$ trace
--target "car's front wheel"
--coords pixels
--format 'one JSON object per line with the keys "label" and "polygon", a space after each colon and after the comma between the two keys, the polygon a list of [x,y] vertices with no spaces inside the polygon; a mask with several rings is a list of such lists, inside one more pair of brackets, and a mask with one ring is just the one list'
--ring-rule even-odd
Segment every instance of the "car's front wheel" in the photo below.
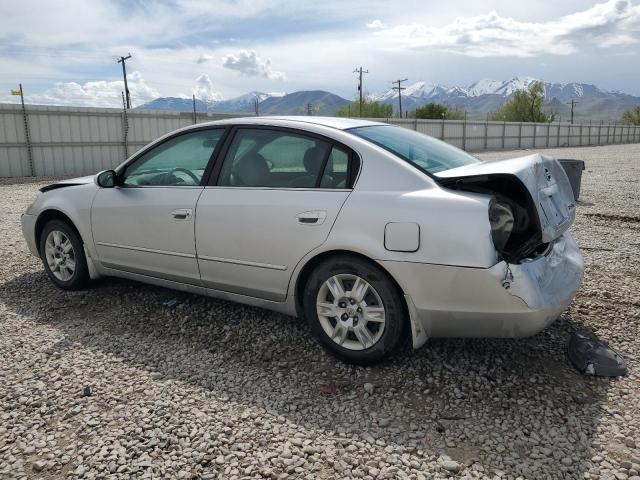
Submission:
{"label": "car's front wheel", "polygon": [[51,220],[44,226],[39,239],[40,252],[45,270],[52,281],[59,287],[66,290],[76,290],[86,288],[90,280],[82,242],[74,230],[66,222],[59,220]]}
{"label": "car's front wheel", "polygon": [[405,319],[405,310],[403,300],[398,289],[384,271],[376,265],[360,258],[346,255],[332,258],[316,267],[309,277],[303,296],[304,313],[314,334],[321,344],[337,357],[344,361],[360,365],[372,364],[382,359],[395,350],[404,333]]}

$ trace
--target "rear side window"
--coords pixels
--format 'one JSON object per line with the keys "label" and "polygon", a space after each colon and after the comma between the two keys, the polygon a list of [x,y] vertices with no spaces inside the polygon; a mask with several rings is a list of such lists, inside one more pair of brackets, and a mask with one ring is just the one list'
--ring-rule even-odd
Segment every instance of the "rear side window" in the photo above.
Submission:
{"label": "rear side window", "polygon": [[350,152],[342,148],[334,146],[331,151],[325,171],[320,184],[321,188],[346,188],[349,183],[348,173],[349,173]]}
{"label": "rear side window", "polygon": [[476,158],[457,148],[446,143],[426,135],[400,127],[388,125],[357,127],[347,131],[383,148],[416,167],[422,171],[431,174],[450,169],[480,162]]}
{"label": "rear side window", "polygon": [[219,186],[238,187],[300,188],[345,188],[348,182],[348,176],[350,153],[343,149],[334,146],[327,141],[295,132],[280,130],[241,128],[236,133],[223,162],[218,182]]}

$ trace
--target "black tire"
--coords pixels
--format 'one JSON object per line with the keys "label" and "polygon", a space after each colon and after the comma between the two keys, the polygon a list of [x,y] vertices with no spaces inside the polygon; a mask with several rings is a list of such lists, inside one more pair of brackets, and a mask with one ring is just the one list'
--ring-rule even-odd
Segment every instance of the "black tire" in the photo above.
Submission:
{"label": "black tire", "polygon": [[[303,311],[313,333],[321,345],[337,358],[345,362],[358,365],[369,365],[378,362],[393,353],[400,344],[404,336],[406,325],[406,307],[400,291],[385,271],[375,264],[355,256],[341,255],[329,259],[317,266],[309,276],[302,294]],[[382,301],[385,312],[385,318],[384,329],[381,336],[373,345],[361,350],[352,350],[336,343],[324,329],[317,313],[316,304],[320,290],[325,282],[331,277],[342,274],[355,275],[365,280],[377,293]]]}
{"label": "black tire", "polygon": [[[90,278],[88,270],[86,258],[84,252],[83,243],[73,228],[66,221],[54,219],[47,222],[42,230],[39,240],[39,248],[40,254],[46,273],[56,286],[65,290],[79,290],[87,288],[90,282]],[[72,248],[73,259],[75,260],[75,268],[69,279],[61,279],[56,276],[49,265],[45,251],[47,238],[52,231],[58,231],[63,233],[70,241]]]}

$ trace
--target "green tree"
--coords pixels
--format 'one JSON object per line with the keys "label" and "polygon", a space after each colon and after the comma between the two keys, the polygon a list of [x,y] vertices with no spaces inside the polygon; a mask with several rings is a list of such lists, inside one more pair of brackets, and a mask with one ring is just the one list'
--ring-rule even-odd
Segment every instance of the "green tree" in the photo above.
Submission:
{"label": "green tree", "polygon": [[416,109],[409,113],[409,117],[413,118],[424,119],[464,119],[464,112],[460,110],[451,108],[445,105],[437,103],[429,103]]}
{"label": "green tree", "polygon": [[630,109],[625,112],[622,117],[622,122],[626,124],[636,125],[640,125],[640,105]]}
{"label": "green tree", "polygon": [[533,82],[528,89],[521,89],[516,91],[512,98],[506,102],[491,116],[492,120],[515,122],[552,122],[555,116],[545,114],[542,109],[544,102],[544,86],[542,82]]}
{"label": "green tree", "polygon": [[[390,105],[382,104],[378,102],[373,102],[363,99],[362,108],[362,117],[369,118],[389,118],[392,114],[392,106]],[[360,117],[360,104],[357,100],[341,107],[335,112],[335,116],[342,117]]]}
{"label": "green tree", "polygon": [[421,119],[441,119],[446,118],[448,108],[444,105],[436,103],[429,103],[421,107],[417,108],[412,112],[410,114],[411,117]]}

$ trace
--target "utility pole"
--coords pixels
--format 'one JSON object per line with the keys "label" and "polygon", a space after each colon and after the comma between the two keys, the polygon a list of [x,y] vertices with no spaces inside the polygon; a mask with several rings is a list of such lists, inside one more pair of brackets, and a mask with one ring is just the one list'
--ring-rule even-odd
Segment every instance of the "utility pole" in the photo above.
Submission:
{"label": "utility pole", "polygon": [[308,103],[306,106],[307,110],[307,114],[308,116],[312,116],[313,114],[313,105],[312,103]]}
{"label": "utility pole", "polygon": [[363,74],[369,74],[368,70],[363,70],[363,66],[359,66],[361,67],[355,69],[353,73],[358,73],[359,75],[358,92],[359,90],[359,116],[362,117],[363,94],[363,90],[362,85]]}
{"label": "utility pole", "polygon": [[195,94],[192,94],[193,108],[193,124],[195,124],[197,123],[196,104]]}
{"label": "utility pole", "polygon": [[255,115],[258,116],[259,116],[259,106],[260,100],[257,98],[255,98],[254,101],[254,107]]}
{"label": "utility pole", "polygon": [[125,64],[126,60],[130,59],[131,58],[131,54],[129,53],[127,57],[125,57],[121,56],[119,60],[117,60],[117,63],[121,63],[123,72],[125,90],[126,100],[126,108],[129,109],[131,108],[130,92],[129,92],[127,80],[126,68]]}
{"label": "utility pole", "polygon": [[394,81],[390,82],[393,84],[397,84],[397,87],[395,86],[391,88],[398,91],[399,109],[399,117],[402,118],[402,108],[401,91],[407,88],[401,87],[401,83],[406,81],[409,79],[405,78],[405,79],[401,79]]}
{"label": "utility pole", "polygon": [[570,123],[573,124],[574,122],[574,106],[579,103],[573,99],[572,99],[570,103],[567,103],[567,105],[571,105],[571,118]]}

